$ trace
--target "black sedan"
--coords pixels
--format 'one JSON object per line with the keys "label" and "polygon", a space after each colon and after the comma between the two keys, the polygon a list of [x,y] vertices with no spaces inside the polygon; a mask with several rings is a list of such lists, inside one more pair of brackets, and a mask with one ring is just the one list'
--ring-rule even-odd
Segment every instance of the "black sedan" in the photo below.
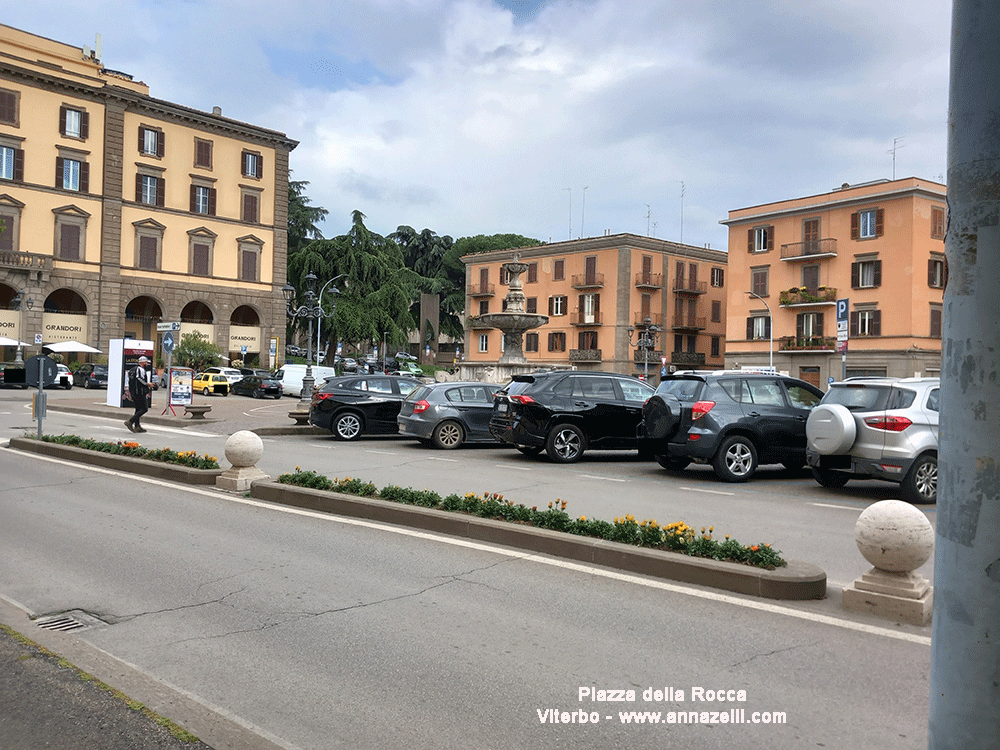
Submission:
{"label": "black sedan", "polygon": [[80,366],[73,374],[73,385],[82,386],[89,389],[94,388],[107,388],[108,384],[108,367],[105,365],[87,363]]}
{"label": "black sedan", "polygon": [[231,394],[250,396],[254,398],[263,398],[267,395],[280,400],[282,394],[281,381],[277,379],[271,373],[248,375],[231,385]]}
{"label": "black sedan", "polygon": [[329,430],[340,440],[355,440],[363,434],[393,434],[397,432],[397,419],[403,399],[422,384],[415,379],[381,375],[361,375],[329,378],[312,396],[309,420],[312,425]]}
{"label": "black sedan", "polygon": [[421,386],[413,390],[403,402],[397,421],[400,434],[416,438],[424,444],[432,444],[441,449],[454,449],[467,442],[496,442],[496,438],[490,433],[489,424],[493,409],[493,395],[501,386],[476,382],[448,382]]}

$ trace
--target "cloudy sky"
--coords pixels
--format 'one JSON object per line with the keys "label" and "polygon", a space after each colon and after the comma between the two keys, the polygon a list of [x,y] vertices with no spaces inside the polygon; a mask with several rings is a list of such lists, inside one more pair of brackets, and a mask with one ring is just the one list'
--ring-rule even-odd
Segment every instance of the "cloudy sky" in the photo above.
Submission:
{"label": "cloudy sky", "polygon": [[101,42],[103,63],[149,84],[152,96],[207,111],[219,105],[226,116],[283,132],[300,143],[291,156],[293,179],[306,180],[312,202],[331,211],[323,229],[327,237],[347,231],[352,209],[366,213],[369,228],[384,234],[403,224],[454,236],[515,232],[547,241],[624,232],[725,249],[728,231],[718,223],[731,209],[827,191],[839,185],[893,177],[895,143],[895,175],[944,180],[951,3],[942,0],[659,0],[284,0],[18,0],[5,4],[3,23],[77,47]]}

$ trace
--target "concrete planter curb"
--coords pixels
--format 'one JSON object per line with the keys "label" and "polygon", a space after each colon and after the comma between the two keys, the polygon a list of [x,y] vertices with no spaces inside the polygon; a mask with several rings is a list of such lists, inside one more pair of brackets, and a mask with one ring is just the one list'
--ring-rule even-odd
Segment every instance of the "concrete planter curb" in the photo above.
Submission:
{"label": "concrete planter curb", "polygon": [[789,560],[787,567],[771,571],[754,567],[644,548],[598,539],[451,512],[294,486],[271,481],[259,481],[252,484],[250,494],[256,499],[312,510],[394,524],[496,544],[654,577],[772,599],[794,600],[821,599],[826,596],[826,574],[818,567],[805,562]]}
{"label": "concrete planter curb", "polygon": [[9,444],[11,448],[81,462],[114,470],[196,485],[215,485],[216,478],[222,474],[223,469],[197,469],[146,459],[100,452],[71,446],[45,442],[28,438],[12,438]]}

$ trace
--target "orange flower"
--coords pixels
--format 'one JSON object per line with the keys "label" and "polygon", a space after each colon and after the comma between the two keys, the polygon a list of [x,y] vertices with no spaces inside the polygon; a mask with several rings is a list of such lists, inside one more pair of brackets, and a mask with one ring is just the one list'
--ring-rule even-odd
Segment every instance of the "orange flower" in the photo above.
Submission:
{"label": "orange flower", "polygon": [[753,545],[755,546],[751,546],[750,550],[754,552],[755,552],[759,550],[759,546],[757,545]]}

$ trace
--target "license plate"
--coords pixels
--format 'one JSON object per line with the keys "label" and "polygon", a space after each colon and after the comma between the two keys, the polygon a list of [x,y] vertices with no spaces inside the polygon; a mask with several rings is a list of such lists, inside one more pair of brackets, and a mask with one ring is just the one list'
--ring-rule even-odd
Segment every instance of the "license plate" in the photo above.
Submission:
{"label": "license plate", "polygon": [[508,404],[504,402],[500,402],[498,405],[498,412],[503,413],[507,412],[508,408]]}

